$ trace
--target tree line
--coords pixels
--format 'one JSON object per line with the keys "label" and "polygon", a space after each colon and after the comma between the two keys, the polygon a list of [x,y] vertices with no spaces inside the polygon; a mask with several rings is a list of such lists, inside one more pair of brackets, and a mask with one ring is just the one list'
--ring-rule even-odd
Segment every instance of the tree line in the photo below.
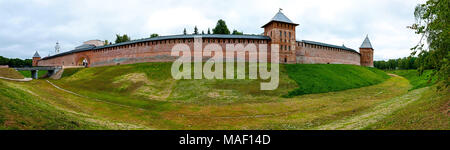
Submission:
{"label": "tree line", "polygon": [[18,58],[8,58],[1,56],[0,57],[0,65],[8,65],[10,67],[31,67],[32,65],[32,59],[27,59],[23,60]]}
{"label": "tree line", "polygon": [[396,59],[391,59],[387,61],[381,60],[383,61],[374,61],[374,67],[379,69],[386,70],[406,69],[417,69],[420,62],[419,61],[418,57],[413,57],[409,56],[411,57],[407,57]]}

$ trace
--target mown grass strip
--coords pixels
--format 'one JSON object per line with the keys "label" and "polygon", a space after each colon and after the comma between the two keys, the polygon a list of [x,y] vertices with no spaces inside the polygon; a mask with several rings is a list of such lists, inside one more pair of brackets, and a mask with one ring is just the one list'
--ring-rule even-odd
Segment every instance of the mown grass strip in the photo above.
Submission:
{"label": "mown grass strip", "polygon": [[384,81],[390,77],[384,72],[374,68],[364,67],[352,65],[326,64],[288,64],[286,66],[287,72],[290,78],[297,82],[299,88],[295,89],[285,96],[290,97],[307,94],[322,93],[330,92],[363,87],[372,85],[380,83]]}

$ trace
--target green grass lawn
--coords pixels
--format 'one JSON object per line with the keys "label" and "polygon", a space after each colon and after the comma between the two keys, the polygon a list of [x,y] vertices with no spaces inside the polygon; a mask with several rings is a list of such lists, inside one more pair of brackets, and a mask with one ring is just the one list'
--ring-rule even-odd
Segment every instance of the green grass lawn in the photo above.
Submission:
{"label": "green grass lawn", "polygon": [[66,129],[107,129],[106,127],[93,123],[88,122],[80,119],[76,116],[58,109],[54,106],[49,104],[45,102],[28,91],[15,84],[10,84],[13,82],[4,81],[0,81],[0,129]]}
{"label": "green grass lawn", "polygon": [[84,68],[67,68],[69,69],[64,69],[64,72],[61,77],[63,78],[64,77],[68,77],[74,74],[83,69]]}
{"label": "green grass lawn", "polygon": [[417,70],[395,70],[393,71],[388,71],[388,72],[399,75],[409,80],[409,81],[412,86],[410,90],[421,89],[419,88],[430,87],[426,91],[421,94],[419,99],[415,101],[403,108],[396,111],[388,116],[384,119],[366,128],[368,129],[375,129],[416,130],[420,129],[423,130],[450,130],[450,113],[448,108],[450,107],[450,93],[449,89],[437,89],[436,79],[435,77],[429,80],[432,72],[432,70],[427,70],[421,75],[418,74]]}
{"label": "green grass lawn", "polygon": [[436,86],[432,86],[420,95],[420,98],[403,108],[398,110],[393,113],[389,115],[384,119],[366,128],[367,129],[399,130],[450,130],[450,114],[449,110],[450,104],[450,93],[449,89],[438,91],[436,90]]}
{"label": "green grass lawn", "polygon": [[319,64],[321,65],[313,64],[307,64],[303,65],[293,64],[291,65],[286,65],[286,69],[289,77],[298,83],[299,86],[300,87],[290,92],[287,96],[294,96],[306,94],[321,93],[344,90],[349,89],[362,87],[377,84],[383,82],[390,77],[384,72],[374,68],[363,67],[352,65],[341,65]]}
{"label": "green grass lawn", "polygon": [[399,75],[400,76],[404,77],[410,81],[410,82],[413,86],[412,90],[429,86],[433,85],[436,81],[436,77],[433,77],[432,80],[429,80],[431,76],[432,70],[427,70],[421,75],[420,76],[417,70],[394,70],[392,71],[387,71],[387,72]]}
{"label": "green grass lawn", "polygon": [[[71,114],[76,116],[75,120],[87,121],[87,126],[82,128],[95,128],[98,124],[98,128],[122,129],[242,129],[309,129],[347,117],[355,115],[392,98],[406,93],[410,86],[406,79],[398,77],[393,77],[382,83],[377,85],[343,91],[298,96],[293,98],[282,98],[278,96],[272,96],[273,101],[257,101],[228,103],[223,105],[217,102],[211,103],[190,103],[167,102],[159,100],[131,99],[127,96],[122,96],[115,93],[104,92],[100,96],[91,94],[86,97],[77,96],[55,88],[44,80],[34,80],[30,82],[16,82],[2,81],[8,86],[4,88],[17,88],[29,97],[34,97],[34,101],[62,110],[61,114]],[[25,101],[17,97],[13,97],[5,93],[0,93],[7,98]],[[51,127],[60,122],[49,121],[48,129],[55,129]],[[22,129],[31,129],[34,123],[30,123]],[[23,118],[24,114],[11,113],[18,115],[14,118]],[[77,125],[68,127],[78,129]],[[7,118],[4,122],[9,122],[11,118]],[[57,85],[56,80],[49,80]],[[105,121],[119,124],[104,123]],[[39,129],[46,129],[42,125]],[[39,118],[39,115],[31,118]],[[87,120],[84,116],[90,116]],[[6,123],[6,127],[11,126]]]}
{"label": "green grass lawn", "polygon": [[385,73],[376,69],[351,65],[304,65],[300,64],[290,65],[280,65],[280,80],[278,89],[271,91],[264,91],[260,90],[260,83],[265,81],[259,79],[255,80],[242,79],[212,80],[203,79],[199,80],[174,80],[171,76],[171,63],[143,63],[137,64],[79,69],[65,69],[62,80],[54,81],[61,86],[84,94],[115,101],[123,101],[121,100],[115,100],[120,97],[125,97],[129,100],[125,103],[135,103],[142,106],[149,105],[149,101],[141,101],[144,100],[156,100],[169,102],[198,103],[213,103],[218,104],[242,102],[248,102],[275,101],[282,96],[287,97],[291,97],[304,94],[321,93],[344,90],[372,85],[380,83],[390,77]]}
{"label": "green grass lawn", "polygon": [[[27,78],[31,78],[31,71],[19,71],[23,76]],[[45,70],[39,70],[38,73],[38,77],[40,78],[47,74],[49,72]]]}
{"label": "green grass lawn", "polygon": [[16,69],[10,68],[0,68],[0,77],[4,77],[14,79],[23,79],[24,77],[24,76],[15,70]]}

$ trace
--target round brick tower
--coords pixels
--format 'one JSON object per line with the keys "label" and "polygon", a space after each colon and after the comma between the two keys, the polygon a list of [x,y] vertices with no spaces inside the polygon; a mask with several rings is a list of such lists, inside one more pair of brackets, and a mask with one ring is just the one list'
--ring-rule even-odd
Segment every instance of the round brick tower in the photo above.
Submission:
{"label": "round brick tower", "polygon": [[360,48],[360,52],[361,56],[360,61],[361,66],[374,67],[373,60],[373,54],[374,50],[368,37],[368,35],[367,35]]}
{"label": "round brick tower", "polygon": [[280,9],[280,10],[268,23],[261,27],[265,29],[264,34],[265,36],[269,36],[271,39],[271,43],[268,44],[279,44],[280,63],[296,63],[296,58],[295,54],[296,46],[296,28],[299,24],[294,23],[282,13],[282,9]]}

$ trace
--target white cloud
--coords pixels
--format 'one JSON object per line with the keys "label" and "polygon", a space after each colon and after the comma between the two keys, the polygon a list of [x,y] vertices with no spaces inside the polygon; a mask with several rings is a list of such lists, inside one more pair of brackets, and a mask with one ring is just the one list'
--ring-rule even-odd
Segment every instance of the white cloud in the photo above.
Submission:
{"label": "white cloud", "polygon": [[209,19],[205,17],[202,13],[194,8],[178,7],[176,8],[171,8],[158,11],[151,13],[147,20],[146,29],[148,32],[152,32],[159,33],[164,35],[171,34],[181,34],[185,27],[189,33],[192,33],[195,25],[200,29],[205,29],[209,27],[215,23],[215,20]]}

